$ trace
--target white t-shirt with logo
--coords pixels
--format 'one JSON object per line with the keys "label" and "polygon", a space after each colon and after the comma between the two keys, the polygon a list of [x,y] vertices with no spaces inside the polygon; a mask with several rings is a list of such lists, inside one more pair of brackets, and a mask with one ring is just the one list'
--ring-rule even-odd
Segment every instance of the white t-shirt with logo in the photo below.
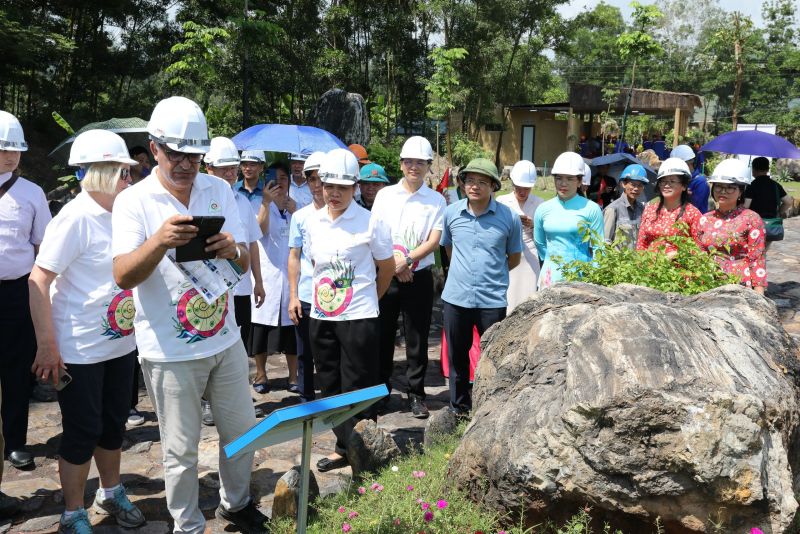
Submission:
{"label": "white t-shirt with logo", "polygon": [[[136,339],[140,358],[155,361],[181,361],[199,359],[217,354],[241,340],[235,320],[232,292],[228,291],[210,306],[165,254],[151,275],[134,289]],[[166,219],[174,215],[213,216],[225,216],[222,231],[231,233],[237,243],[246,243],[246,236],[239,218],[239,212],[230,186],[222,180],[199,172],[193,183],[188,209],[161,185],[156,167],[148,177],[118,195],[113,210],[113,257],[134,251],[158,231]],[[174,249],[166,253],[174,255]]]}
{"label": "white t-shirt with logo", "polygon": [[389,228],[353,200],[345,211],[336,220],[331,220],[327,208],[322,208],[307,217],[306,226],[309,238],[309,257],[313,263],[311,317],[322,320],[341,321],[378,317],[379,311],[377,293],[375,260],[385,260],[392,257],[392,246]]}
{"label": "white t-shirt with logo", "polygon": [[[404,179],[397,184],[383,188],[378,192],[371,211],[373,215],[383,221],[391,230],[394,253],[404,257],[428,239],[433,230],[443,230],[443,217],[446,204],[444,197],[424,184],[417,191],[410,193],[404,188]],[[430,253],[415,263],[410,267],[415,271],[432,265],[435,261],[434,253]]]}
{"label": "white t-shirt with logo", "polygon": [[112,359],[132,352],[136,346],[134,331],[134,304],[131,291],[122,290],[114,283],[112,269],[112,214],[95,202],[88,193],[82,192],[66,205],[47,227],[35,264],[41,268],[58,274],[51,288],[52,318],[56,343],[65,364],[92,364]]}
{"label": "white t-shirt with logo", "polygon": [[[263,235],[252,207],[249,200],[241,194],[234,191],[234,195],[243,229],[245,232],[248,245],[259,240]],[[242,277],[240,281],[234,288],[234,296],[252,296],[254,289],[254,283],[250,271]]]}

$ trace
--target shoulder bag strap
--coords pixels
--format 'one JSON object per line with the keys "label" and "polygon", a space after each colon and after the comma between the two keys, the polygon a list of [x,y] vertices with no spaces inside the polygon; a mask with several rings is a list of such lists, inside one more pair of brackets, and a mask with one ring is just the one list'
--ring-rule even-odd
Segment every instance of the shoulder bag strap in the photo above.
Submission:
{"label": "shoulder bag strap", "polygon": [[2,198],[5,194],[14,184],[17,180],[19,176],[17,175],[12,175],[12,177],[1,186],[0,187],[0,198]]}

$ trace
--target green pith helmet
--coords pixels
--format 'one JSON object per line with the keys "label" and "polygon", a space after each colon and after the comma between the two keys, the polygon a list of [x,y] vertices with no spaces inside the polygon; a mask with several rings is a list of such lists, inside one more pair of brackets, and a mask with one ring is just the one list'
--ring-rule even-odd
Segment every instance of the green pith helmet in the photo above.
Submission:
{"label": "green pith helmet", "polygon": [[458,176],[459,180],[463,182],[466,173],[476,173],[484,175],[491,178],[494,183],[494,191],[501,189],[501,184],[497,168],[493,162],[485,158],[475,158],[468,163],[465,167],[460,170]]}

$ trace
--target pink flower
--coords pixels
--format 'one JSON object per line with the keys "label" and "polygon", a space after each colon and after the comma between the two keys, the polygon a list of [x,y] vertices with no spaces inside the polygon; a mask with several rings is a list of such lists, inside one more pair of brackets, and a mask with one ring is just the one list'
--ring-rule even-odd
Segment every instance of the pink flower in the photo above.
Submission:
{"label": "pink flower", "polygon": [[423,517],[426,522],[430,522],[433,518],[434,517],[433,512],[429,511],[426,511]]}
{"label": "pink flower", "polygon": [[755,527],[751,529],[751,533],[749,534],[763,534],[763,531],[760,529]]}
{"label": "pink flower", "polygon": [[345,521],[342,525],[342,532],[346,533],[350,532],[352,528],[350,524],[346,522]]}
{"label": "pink flower", "polygon": [[415,486],[409,485],[406,487],[407,491],[413,491],[414,487]]}
{"label": "pink flower", "polygon": [[341,506],[338,508],[338,512],[340,513],[344,513],[346,510],[347,509],[343,506]]}
{"label": "pink flower", "polygon": [[399,526],[401,524],[401,520],[399,518],[395,518],[394,521],[394,525]]}
{"label": "pink flower", "polygon": [[439,509],[443,509],[447,507],[448,506],[448,502],[445,500],[438,500],[437,502],[437,506]]}
{"label": "pink flower", "polygon": [[366,493],[366,489],[363,487],[359,487],[358,489],[358,493],[362,495]]}
{"label": "pink flower", "polygon": [[421,505],[421,509],[424,510],[429,510],[430,508],[430,504],[426,502],[423,502]]}
{"label": "pink flower", "polygon": [[383,491],[384,488],[385,487],[377,483],[372,485],[371,489],[376,492],[380,492]]}
{"label": "pink flower", "polygon": [[379,484],[377,483],[373,483],[371,486],[371,488],[373,491],[377,489],[379,486]]}
{"label": "pink flower", "polygon": [[359,516],[358,512],[354,511],[351,511],[348,515],[348,519],[352,519]]}
{"label": "pink flower", "polygon": [[426,473],[423,471],[414,471],[413,470],[412,475],[414,478],[421,478],[425,477]]}
{"label": "pink flower", "polygon": [[422,504],[423,502],[424,501],[420,498],[419,498],[416,500],[417,504]]}

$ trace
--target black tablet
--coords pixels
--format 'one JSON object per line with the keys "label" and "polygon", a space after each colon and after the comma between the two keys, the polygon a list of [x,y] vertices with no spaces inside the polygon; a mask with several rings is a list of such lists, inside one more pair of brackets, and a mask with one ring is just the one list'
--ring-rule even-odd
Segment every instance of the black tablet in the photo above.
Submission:
{"label": "black tablet", "polygon": [[199,227],[198,234],[186,244],[176,248],[176,261],[180,262],[195,261],[207,259],[212,259],[216,257],[216,251],[206,252],[204,247],[208,246],[205,240],[214,235],[219,234],[226,218],[222,216],[193,216],[192,220],[185,224],[189,224]]}

